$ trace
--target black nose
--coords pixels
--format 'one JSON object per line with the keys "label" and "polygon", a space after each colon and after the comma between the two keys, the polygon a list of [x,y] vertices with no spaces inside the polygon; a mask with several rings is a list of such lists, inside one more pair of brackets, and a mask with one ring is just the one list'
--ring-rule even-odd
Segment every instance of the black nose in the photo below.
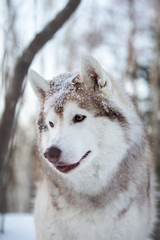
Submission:
{"label": "black nose", "polygon": [[44,157],[48,159],[51,163],[56,163],[59,159],[61,154],[61,150],[55,146],[53,146],[51,147],[46,149],[45,154],[44,152]]}

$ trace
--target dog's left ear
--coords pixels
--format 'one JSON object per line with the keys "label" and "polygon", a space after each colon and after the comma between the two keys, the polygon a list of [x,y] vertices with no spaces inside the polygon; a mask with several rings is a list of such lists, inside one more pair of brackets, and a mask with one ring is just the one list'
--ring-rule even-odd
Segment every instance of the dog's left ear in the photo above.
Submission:
{"label": "dog's left ear", "polygon": [[48,82],[41,76],[36,72],[34,70],[30,70],[28,76],[29,79],[32,87],[35,93],[38,97],[39,99],[43,99],[45,97],[46,93],[49,89],[49,82]]}
{"label": "dog's left ear", "polygon": [[97,61],[91,56],[83,56],[81,60],[81,74],[80,76],[82,80],[90,89],[94,89],[96,91],[100,91],[107,95],[112,93],[112,83],[110,78]]}

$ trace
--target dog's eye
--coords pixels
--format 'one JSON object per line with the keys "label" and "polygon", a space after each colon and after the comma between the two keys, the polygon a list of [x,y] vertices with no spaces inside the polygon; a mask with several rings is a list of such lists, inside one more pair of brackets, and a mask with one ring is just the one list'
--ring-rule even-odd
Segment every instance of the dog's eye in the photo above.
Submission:
{"label": "dog's eye", "polygon": [[73,117],[73,122],[76,123],[81,122],[87,117],[83,115],[78,114],[80,115],[75,115],[74,119]]}
{"label": "dog's eye", "polygon": [[40,131],[47,130],[49,128],[47,126],[43,121],[39,120],[38,122],[38,126]]}
{"label": "dog's eye", "polygon": [[50,127],[54,128],[52,127],[54,127],[54,123],[50,121],[49,122]]}

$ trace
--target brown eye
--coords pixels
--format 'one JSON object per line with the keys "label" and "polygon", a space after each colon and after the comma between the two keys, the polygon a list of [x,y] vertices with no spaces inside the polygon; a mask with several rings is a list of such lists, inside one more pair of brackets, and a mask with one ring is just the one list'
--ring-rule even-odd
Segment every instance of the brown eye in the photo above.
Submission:
{"label": "brown eye", "polygon": [[50,128],[51,126],[53,129],[54,125],[53,122],[49,121]]}
{"label": "brown eye", "polygon": [[73,122],[76,123],[81,122],[87,117],[83,115],[78,114],[80,115],[75,115],[74,119],[73,117]]}

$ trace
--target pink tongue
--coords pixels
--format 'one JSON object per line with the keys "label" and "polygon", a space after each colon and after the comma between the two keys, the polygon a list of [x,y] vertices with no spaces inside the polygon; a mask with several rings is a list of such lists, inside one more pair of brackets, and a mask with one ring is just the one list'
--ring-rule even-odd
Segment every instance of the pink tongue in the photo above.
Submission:
{"label": "pink tongue", "polygon": [[65,173],[73,169],[79,165],[79,161],[78,163],[70,165],[66,166],[68,165],[64,166],[58,166],[55,168],[61,172]]}

